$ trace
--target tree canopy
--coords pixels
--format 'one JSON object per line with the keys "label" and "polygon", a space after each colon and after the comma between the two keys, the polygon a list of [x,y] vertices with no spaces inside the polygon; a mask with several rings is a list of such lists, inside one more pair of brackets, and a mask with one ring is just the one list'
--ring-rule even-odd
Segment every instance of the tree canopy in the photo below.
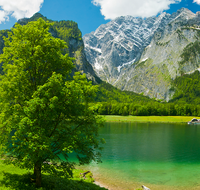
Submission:
{"label": "tree canopy", "polygon": [[[72,60],[68,55],[64,53],[67,48],[66,42],[52,36],[48,31],[52,23],[46,22],[41,18],[36,21],[29,22],[28,24],[23,26],[16,24],[12,31],[8,33],[8,38],[4,37],[5,45],[3,52],[0,56],[0,63],[3,64],[3,73],[0,77],[0,138],[2,146],[1,151],[8,156],[13,156],[13,162],[23,168],[34,169],[37,187],[41,187],[41,171],[49,172],[59,175],[71,175],[71,170],[74,166],[69,160],[69,152],[76,154],[80,164],[88,163],[92,160],[100,161],[101,140],[98,137],[98,130],[103,124],[102,119],[95,114],[92,107],[87,104],[93,98],[97,91],[97,87],[88,82],[85,76],[78,73],[77,72],[71,80],[69,75],[73,66]],[[46,162],[60,160],[60,165],[46,164]]]}

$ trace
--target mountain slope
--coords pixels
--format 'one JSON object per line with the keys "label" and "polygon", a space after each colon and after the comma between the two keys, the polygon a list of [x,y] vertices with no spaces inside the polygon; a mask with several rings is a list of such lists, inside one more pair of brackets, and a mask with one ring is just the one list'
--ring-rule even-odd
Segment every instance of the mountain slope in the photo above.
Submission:
{"label": "mountain slope", "polygon": [[174,93],[173,99],[170,100],[170,102],[180,103],[184,104],[187,103],[192,104],[199,105],[200,101],[200,82],[199,84],[200,78],[200,74],[198,70],[191,74],[186,74],[178,77],[173,81],[172,86],[172,90],[175,90],[175,95]]}
{"label": "mountain slope", "polygon": [[190,44],[190,50],[194,48],[193,43],[197,43],[199,40],[200,13],[195,14],[187,9],[183,8],[172,14],[172,15],[164,13],[157,17],[151,17],[144,20],[140,18],[135,18],[130,16],[120,17],[110,22],[105,25],[101,25],[95,32],[85,35],[83,38],[85,45],[85,51],[87,59],[92,65],[98,76],[102,79],[122,90],[131,91],[138,93],[143,93],[149,97],[167,100],[171,99],[174,93],[174,92],[170,90],[172,80],[184,73],[187,73],[197,69],[199,66],[199,54],[194,54],[192,61],[187,61],[183,62],[183,56],[182,54],[185,48]]}
{"label": "mountain slope", "polygon": [[[48,19],[39,13],[34,14],[31,18],[25,18],[18,20],[18,23],[22,25],[26,25],[28,22],[38,20],[36,19],[41,18],[54,24],[50,27],[50,32],[54,37],[59,38],[63,40],[67,43],[68,48],[67,53],[68,53],[70,57],[74,57],[75,58],[74,62],[75,66],[75,68],[72,73],[76,71],[79,71],[86,74],[87,78],[91,80],[95,83],[99,83],[101,80],[96,75],[91,65],[87,60],[84,51],[84,46],[81,32],[78,27],[77,23],[72,21],[53,21]],[[2,53],[2,50],[4,46],[3,36],[7,36],[8,31],[10,30],[4,30],[0,31],[0,53]]]}
{"label": "mountain slope", "polygon": [[[45,20],[53,23],[53,25],[50,29],[51,34],[56,38],[60,38],[66,42],[68,46],[67,53],[69,53],[69,56],[75,58],[74,62],[76,68],[73,70],[72,75],[75,71],[79,71],[83,73],[86,73],[88,80],[92,80],[93,84],[99,84],[99,90],[96,97],[95,101],[102,102],[107,102],[105,101],[112,102],[130,102],[141,101],[146,102],[151,101],[149,98],[144,96],[133,93],[126,92],[122,92],[111,85],[107,83],[102,81],[95,73],[91,65],[86,59],[86,57],[84,51],[84,46],[81,34],[81,32],[78,28],[77,23],[76,23],[72,21],[61,21],[59,22],[50,20],[38,13],[37,13],[33,16],[34,17],[21,19],[17,22],[22,25],[26,25],[28,22],[38,20],[36,19],[41,18]],[[7,37],[10,30],[1,30],[0,33],[0,54],[3,53],[4,42],[3,37]],[[0,71],[2,74],[2,67],[0,67]]]}

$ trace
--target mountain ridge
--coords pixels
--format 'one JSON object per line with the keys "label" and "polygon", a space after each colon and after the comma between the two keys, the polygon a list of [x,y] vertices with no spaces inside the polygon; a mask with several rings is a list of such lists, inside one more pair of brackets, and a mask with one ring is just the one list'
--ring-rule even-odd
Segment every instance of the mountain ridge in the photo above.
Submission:
{"label": "mountain ridge", "polygon": [[[55,21],[47,19],[48,18],[37,12],[33,17],[20,19],[17,23],[25,26],[28,22],[37,20],[37,19],[41,18],[46,21],[53,23],[49,31],[54,37],[59,38],[63,40],[67,43],[68,49],[66,50],[70,57],[74,58],[75,69],[72,70],[71,76],[77,71],[79,71],[86,74],[88,80],[92,81],[93,85],[99,84],[99,90],[94,100],[96,102],[102,102],[106,101],[113,102],[122,102],[127,101],[125,102],[140,101],[144,102],[151,101],[155,102],[148,97],[147,97],[131,92],[122,92],[118,89],[107,83],[103,81],[98,77],[90,64],[86,59],[84,51],[84,45],[81,32],[78,27],[77,23],[73,21]],[[7,37],[10,30],[0,30],[0,54],[3,53],[4,42],[3,37]],[[2,68],[0,65],[0,73],[3,74]]]}
{"label": "mountain ridge", "polygon": [[[94,71],[91,65],[87,60],[84,51],[84,44],[82,38],[82,34],[78,27],[77,23],[73,21],[55,21],[51,20],[39,13],[35,13],[31,18],[23,18],[18,20],[17,23],[21,25],[26,25],[28,22],[35,21],[39,18],[41,18],[46,21],[53,23],[53,24],[50,28],[49,32],[51,33],[53,37],[59,38],[65,41],[66,42],[68,47],[67,52],[68,53],[70,57],[74,57],[75,59],[73,60],[75,67],[76,68],[72,70],[72,75],[71,73],[72,76],[74,72],[79,71],[86,74],[87,78],[97,84],[101,82],[101,81]],[[7,33],[11,30],[1,30],[0,33],[0,54],[1,52],[2,54],[4,45],[3,36],[7,36]]]}
{"label": "mountain ridge", "polygon": [[[152,98],[162,99],[167,101],[172,98],[173,94],[170,90],[172,80],[181,74],[180,70],[182,66],[177,63],[181,61],[181,55],[184,48],[190,43],[192,43],[199,39],[195,37],[197,32],[188,32],[185,30],[189,30],[195,25],[200,25],[200,12],[194,13],[184,7],[173,14],[163,13],[157,17],[150,17],[145,19],[132,17],[133,16],[122,16],[106,24],[102,25],[94,32],[84,35],[83,39],[85,46],[85,51],[87,59],[92,65],[97,74],[102,80],[106,81],[122,90],[126,90],[144,94]],[[172,56],[170,61],[170,54],[175,54],[173,51],[169,52],[169,48],[166,47],[175,48],[176,55]],[[154,73],[149,72],[151,67],[157,68],[157,72],[154,68]],[[155,85],[160,78],[162,78],[161,82],[163,84]],[[165,57],[162,56],[163,52],[159,51],[159,48],[165,51]],[[156,76],[156,72],[159,73],[164,76]],[[182,50],[177,51],[177,47]],[[145,69],[146,74],[143,73]],[[183,27],[189,27],[186,29]],[[179,43],[182,45],[179,47]],[[175,68],[175,71],[171,71]],[[144,84],[141,84],[142,80]],[[196,31],[196,26],[194,28]]]}

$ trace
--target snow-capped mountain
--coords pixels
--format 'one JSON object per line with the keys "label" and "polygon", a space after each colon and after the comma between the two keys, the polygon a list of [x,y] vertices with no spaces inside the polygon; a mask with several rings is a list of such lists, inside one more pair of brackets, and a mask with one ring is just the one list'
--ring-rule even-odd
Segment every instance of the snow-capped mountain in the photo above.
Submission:
{"label": "snow-capped mountain", "polygon": [[[145,94],[151,97],[168,100],[170,97],[169,88],[170,90],[170,80],[181,74],[180,73],[179,61],[181,61],[181,54],[187,45],[200,39],[197,37],[197,29],[200,23],[200,15],[197,11],[196,15],[187,9],[183,8],[172,14],[163,13],[157,17],[150,17],[145,19],[132,17],[133,16],[122,16],[106,24],[102,25],[94,32],[85,35],[83,39],[85,47],[85,51],[87,59],[91,64],[99,77],[104,80],[123,90],[127,90]],[[179,37],[183,34],[182,38]],[[161,72],[163,75],[161,78]]]}

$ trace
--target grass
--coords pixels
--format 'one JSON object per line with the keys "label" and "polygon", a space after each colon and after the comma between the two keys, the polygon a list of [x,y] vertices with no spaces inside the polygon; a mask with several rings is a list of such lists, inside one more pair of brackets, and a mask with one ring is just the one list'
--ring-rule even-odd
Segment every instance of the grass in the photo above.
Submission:
{"label": "grass", "polygon": [[[166,123],[186,123],[192,119],[193,118],[195,117],[191,116],[124,116],[110,115],[106,115],[105,118],[106,122],[149,122]],[[194,118],[200,119],[200,117],[196,117]]]}
{"label": "grass", "polygon": [[[80,177],[80,173],[82,173],[86,171],[76,169],[73,173],[74,173],[74,178],[66,179],[68,178],[60,178],[53,176],[45,174],[42,174],[42,187],[38,189],[41,190],[67,190],[65,189],[72,190],[106,190],[106,188],[104,188],[100,187],[93,183],[95,181],[92,177],[91,173],[90,173],[86,175],[86,179]],[[36,190],[35,185],[32,181],[33,176],[32,173],[24,169],[21,169],[12,165],[5,165],[1,159],[0,161],[0,190]]]}
{"label": "grass", "polygon": [[[80,178],[80,174],[86,171],[76,169],[74,172],[74,178],[60,178],[46,174],[42,174],[43,181],[42,185],[43,187],[38,190],[67,190],[65,189],[72,190],[106,190],[106,188],[100,187],[93,183],[94,181],[91,174],[86,174],[86,179]],[[2,160],[0,160],[0,190],[35,190],[35,184],[31,180],[33,176],[31,172],[24,169],[21,169],[17,167],[12,165],[8,165],[4,164]],[[186,123],[191,120],[194,116],[122,116],[110,115],[106,115],[104,119],[108,122],[152,122],[175,123]],[[195,118],[200,119],[200,116]]]}

